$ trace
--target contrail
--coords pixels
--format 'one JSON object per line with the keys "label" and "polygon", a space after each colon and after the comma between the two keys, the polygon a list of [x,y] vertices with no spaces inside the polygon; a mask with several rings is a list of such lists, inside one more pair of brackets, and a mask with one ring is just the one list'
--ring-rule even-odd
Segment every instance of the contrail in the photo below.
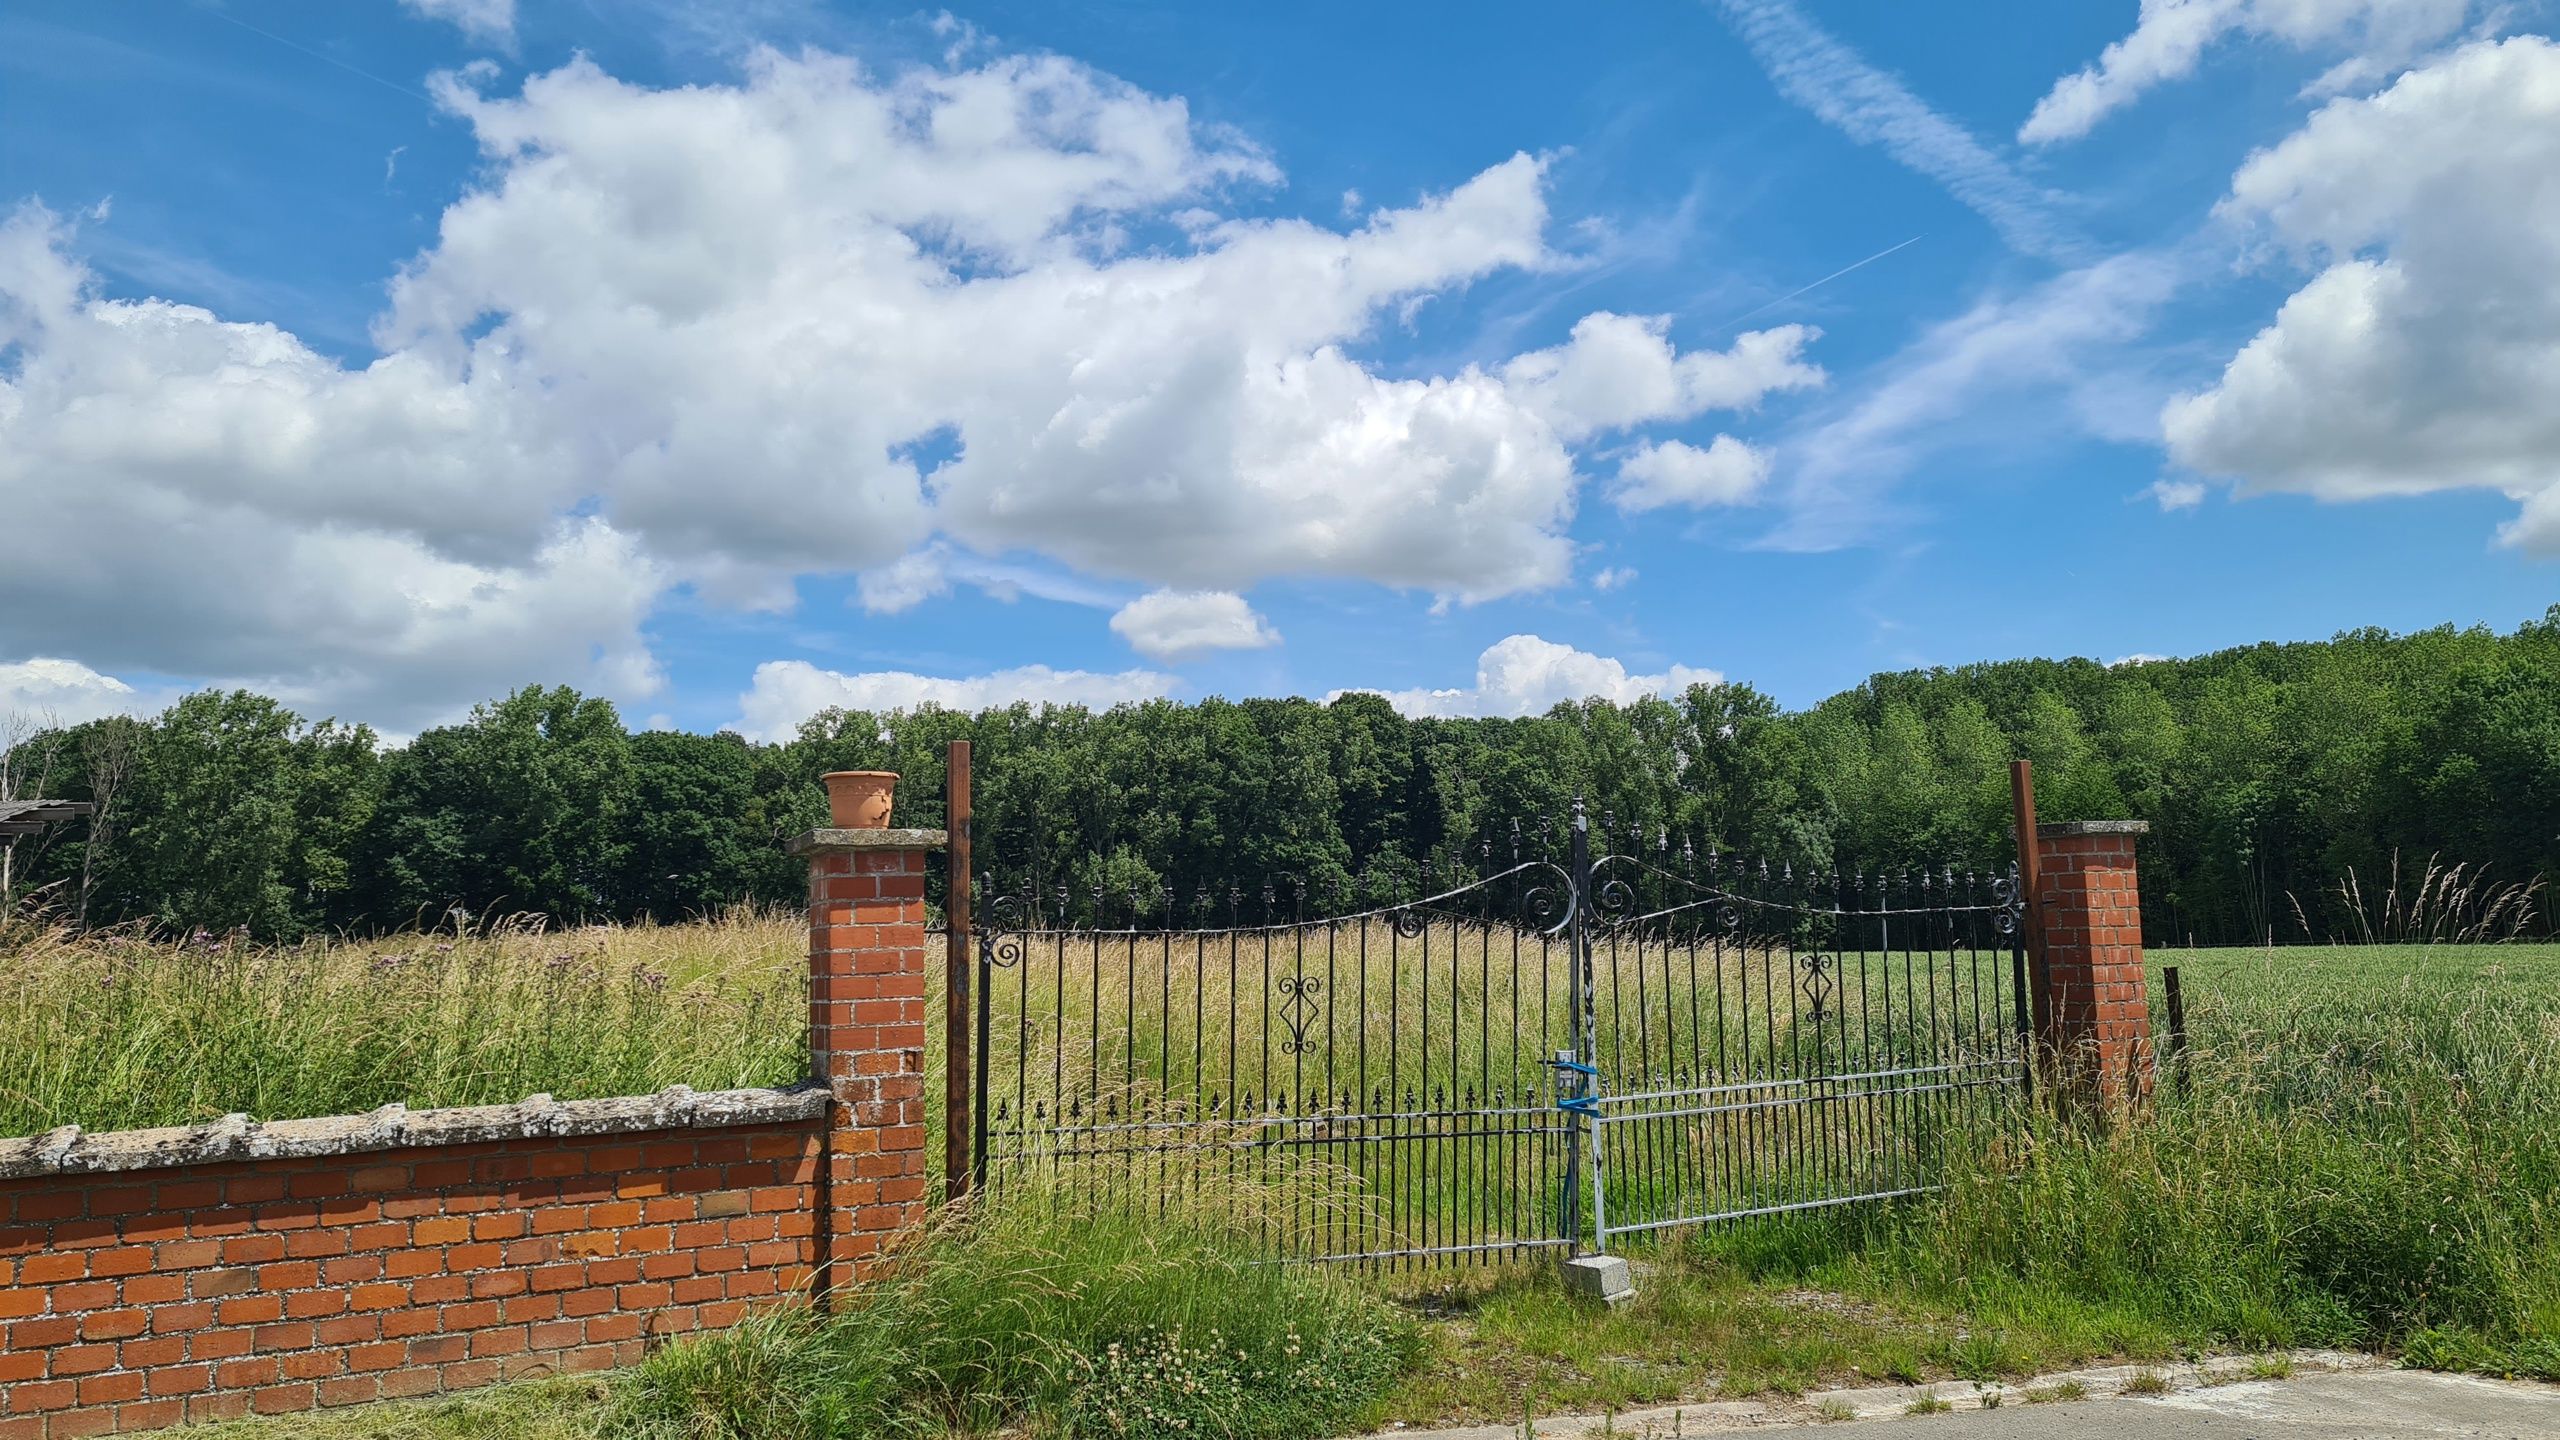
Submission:
{"label": "contrail", "polygon": [[1794,0],[1710,0],[1785,97],[1859,144],[1877,147],[1906,167],[1937,182],[1961,203],[1978,212],[2017,251],[2063,264],[2080,263],[2091,247],[2057,210],[2054,197],[2016,172],[2007,161],[1958,124],[1928,106],[1892,74],[1878,69],[1805,16]]}
{"label": "contrail", "polygon": [[248,23],[218,9],[207,12],[220,19],[314,59],[368,80],[376,84],[434,105],[433,97],[291,40]]}
{"label": "contrail", "polygon": [[1844,267],[1761,305],[1717,327],[1712,333],[1719,334],[1737,327],[1745,321],[1918,242],[1924,236],[1917,235]]}

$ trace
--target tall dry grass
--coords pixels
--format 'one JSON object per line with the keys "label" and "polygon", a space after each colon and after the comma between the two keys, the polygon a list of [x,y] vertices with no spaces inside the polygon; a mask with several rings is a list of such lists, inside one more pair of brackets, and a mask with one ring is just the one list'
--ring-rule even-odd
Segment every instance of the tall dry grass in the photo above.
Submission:
{"label": "tall dry grass", "polygon": [[530,919],[501,919],[362,942],[326,939],[269,947],[220,936],[85,935],[24,925],[0,931],[0,1134],[24,1134],[70,1123],[95,1131],[200,1122],[238,1111],[262,1119],[361,1112],[395,1101],[418,1107],[510,1102],[540,1091],[565,1099],[651,1092],[679,1082],[700,1089],[792,1083],[806,1073],[806,932],[798,916],[741,912],[705,923],[553,929]]}
{"label": "tall dry grass", "polygon": [[[2364,945],[2512,943],[2535,935],[2544,880],[2537,875],[2514,881],[2492,880],[2487,867],[2447,861],[2432,853],[2422,870],[2404,880],[2401,854],[2395,849],[2382,887],[2369,897],[2354,867],[2330,887],[2323,908],[2337,917],[2324,938],[2337,942]],[[2288,891],[2287,898],[2306,939],[2316,938],[2313,923],[2299,899]]]}

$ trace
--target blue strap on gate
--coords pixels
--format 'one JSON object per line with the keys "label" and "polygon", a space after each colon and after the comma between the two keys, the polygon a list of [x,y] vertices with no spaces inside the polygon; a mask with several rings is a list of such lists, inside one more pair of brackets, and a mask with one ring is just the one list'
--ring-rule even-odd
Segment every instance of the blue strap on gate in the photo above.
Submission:
{"label": "blue strap on gate", "polygon": [[1577,1096],[1559,1097],[1557,1108],[1567,1113],[1597,1117],[1602,1097],[1598,1094],[1596,1082],[1599,1074],[1595,1066],[1578,1061],[1559,1059],[1550,1059],[1540,1062],[1550,1067],[1582,1076],[1596,1083],[1586,1087],[1586,1093]]}

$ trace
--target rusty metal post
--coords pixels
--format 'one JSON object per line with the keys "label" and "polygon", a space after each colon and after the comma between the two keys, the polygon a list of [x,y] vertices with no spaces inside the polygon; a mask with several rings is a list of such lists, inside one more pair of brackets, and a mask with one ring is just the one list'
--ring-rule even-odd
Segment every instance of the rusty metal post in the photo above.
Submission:
{"label": "rusty metal post", "polygon": [[946,823],[949,839],[945,916],[947,941],[944,1169],[946,1199],[965,1197],[971,1188],[973,1120],[971,1098],[972,1007],[970,999],[974,970],[971,953],[972,940],[971,745],[966,739],[949,741],[946,772]]}
{"label": "rusty metal post", "polygon": [[2168,1027],[2168,1048],[2172,1077],[2178,1095],[2183,1098],[2191,1092],[2191,1079],[2188,1066],[2188,1039],[2179,966],[2171,965],[2163,969]]}
{"label": "rusty metal post", "polygon": [[2011,763],[2013,814],[2020,894],[2023,901],[2020,924],[2027,955],[2032,1006],[2039,1040],[2051,1033],[2050,999],[2040,904],[2039,877],[2039,844],[2031,760],[2019,759]]}

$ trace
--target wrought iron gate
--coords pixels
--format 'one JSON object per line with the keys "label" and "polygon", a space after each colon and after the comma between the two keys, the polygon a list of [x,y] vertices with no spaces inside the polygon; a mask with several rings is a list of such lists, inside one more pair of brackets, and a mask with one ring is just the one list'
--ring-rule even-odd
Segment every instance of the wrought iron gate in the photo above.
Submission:
{"label": "wrought iron gate", "polygon": [[1910,1193],[1932,1184],[1944,1147],[2024,1084],[2024,971],[2011,878],[1938,872],[1807,876],[1671,845],[1668,835],[1594,833],[1577,804],[1560,854],[1539,854],[1533,832],[1477,844],[1467,864],[1330,889],[1291,881],[1178,895],[988,883],[978,907],[973,1167],[992,1204],[1048,1186],[1117,1188],[1134,1206],[1183,1184],[1251,1182],[1271,1254],[1325,1260],[1476,1259],[1587,1245],[1679,1225]]}

